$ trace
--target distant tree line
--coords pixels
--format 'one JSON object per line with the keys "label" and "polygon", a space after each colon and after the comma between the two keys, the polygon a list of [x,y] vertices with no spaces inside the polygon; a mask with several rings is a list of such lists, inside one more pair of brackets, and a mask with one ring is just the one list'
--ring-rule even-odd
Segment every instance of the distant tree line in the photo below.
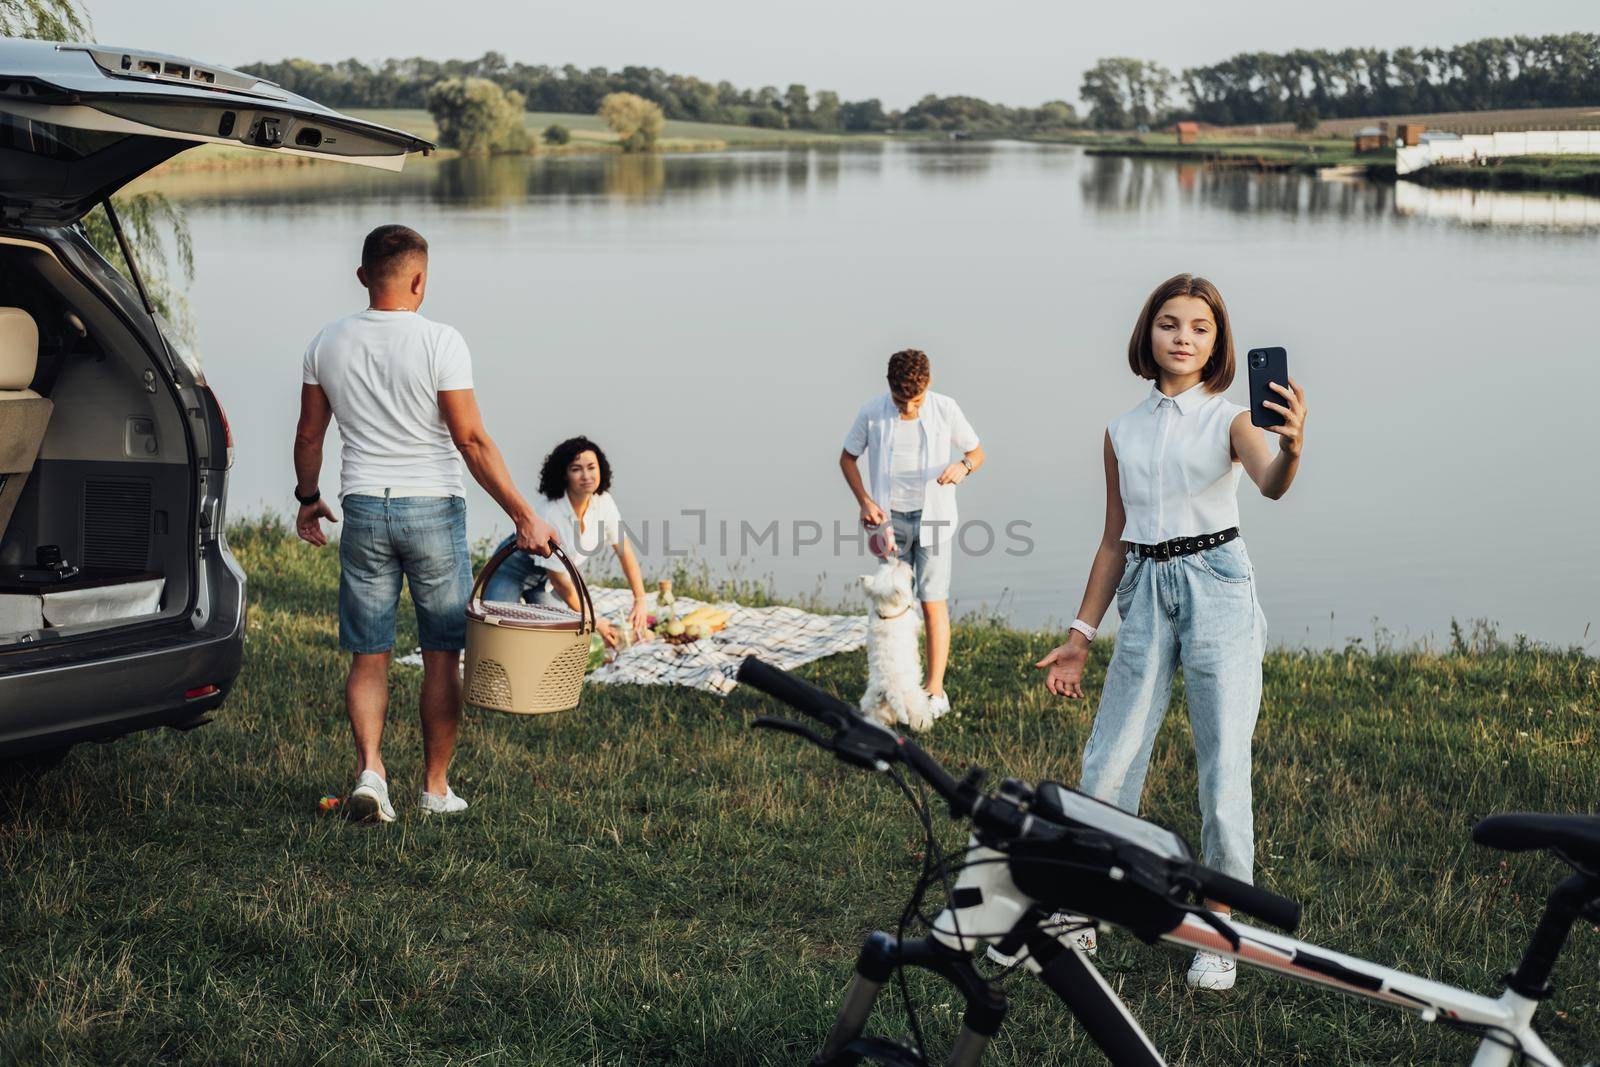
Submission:
{"label": "distant tree line", "polygon": [[[1488,38],[1446,48],[1298,49],[1283,53],[1242,53],[1216,64],[1171,71],[1157,63],[1130,57],[1101,58],[1083,77],[1079,94],[1089,109],[1086,123],[1101,129],[1125,129],[1188,118],[1220,125],[1284,122],[1315,126],[1315,119],[1382,114],[1600,105],[1600,33]],[[822,132],[929,131],[984,134],[1037,133],[1083,125],[1072,104],[1055,100],[1033,108],[1014,108],[968,96],[926,96],[904,111],[886,110],[879,99],[844,101],[833,91],[812,92],[804,85],[750,89],[634,65],[615,70],[511,63],[497,51],[473,60],[390,59],[372,67],[355,59],[329,64],[297,59],[247,65],[243,70],[335,107],[426,108],[429,88],[442,80],[482,78],[521,95],[528,111],[593,114],[607,95],[626,92],[660,105],[665,118]]]}
{"label": "distant tree line", "polygon": [[899,129],[963,132],[1008,132],[1077,126],[1073,105],[1058,101],[1035,108],[1011,108],[970,97],[926,97],[904,112],[886,110],[878,98],[844,101],[834,91],[811,92],[805,85],[749,89],[633,65],[616,70],[509,63],[501,53],[490,52],[475,60],[388,59],[375,67],[354,59],[328,64],[299,59],[245,65],[242,70],[334,107],[426,108],[431,85],[454,79],[486,79],[521,95],[528,111],[593,114],[608,95],[625,92],[656,103],[668,119],[823,132],[877,132]]}
{"label": "distant tree line", "polygon": [[1123,128],[1187,118],[1222,125],[1302,121],[1308,116],[1330,117],[1592,105],[1600,102],[1600,33],[1487,38],[1447,48],[1296,50],[1283,53],[1242,53],[1217,64],[1186,69],[1179,76],[1149,61],[1125,58],[1102,59],[1084,76],[1079,95],[1089,107],[1088,122],[1099,128]]}

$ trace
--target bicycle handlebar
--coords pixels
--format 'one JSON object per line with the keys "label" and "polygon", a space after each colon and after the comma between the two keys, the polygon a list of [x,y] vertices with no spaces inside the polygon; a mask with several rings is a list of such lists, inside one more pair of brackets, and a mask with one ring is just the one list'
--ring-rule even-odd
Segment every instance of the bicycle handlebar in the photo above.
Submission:
{"label": "bicycle handlebar", "polygon": [[[1021,830],[1026,816],[1012,806],[987,803],[977,784],[979,778],[971,775],[966,782],[958,782],[932,757],[911,740],[860,715],[855,708],[810,683],[750,655],[741,661],[736,678],[836,732],[826,740],[787,720],[756,720],[761,725],[783,725],[834,753],[840,759],[860,767],[882,769],[883,764],[902,761],[948,803],[953,816],[972,818],[981,826],[1008,836]],[[1195,863],[1186,865],[1185,874],[1206,898],[1237,908],[1292,933],[1298,925],[1302,909],[1299,903]]]}
{"label": "bicycle handlebar", "polygon": [[852,717],[857,717],[856,710],[831,694],[788,672],[772,666],[754,656],[747,656],[741,662],[736,674],[737,679],[789,705],[807,716],[835,729],[843,728]]}
{"label": "bicycle handlebar", "polygon": [[1207,899],[1238,909],[1291,933],[1298,927],[1303,906],[1298,902],[1200,865],[1196,864],[1189,870]]}
{"label": "bicycle handlebar", "polygon": [[951,806],[953,813],[966,815],[972,812],[973,800],[937,761],[909,739],[860,715],[855,708],[808,682],[752,656],[746,656],[736,672],[738,680],[763,692],[837,732],[836,737],[826,746],[841,758],[859,766],[872,767],[876,761],[905,763]]}

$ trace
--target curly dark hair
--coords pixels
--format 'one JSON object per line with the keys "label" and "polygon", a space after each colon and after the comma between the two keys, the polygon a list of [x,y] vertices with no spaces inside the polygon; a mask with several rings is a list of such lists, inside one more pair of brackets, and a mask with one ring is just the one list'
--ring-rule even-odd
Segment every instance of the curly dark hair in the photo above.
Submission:
{"label": "curly dark hair", "polygon": [[889,360],[887,378],[891,391],[900,396],[910,398],[918,395],[928,388],[931,380],[931,368],[929,359],[923,351],[915,349],[906,349],[894,353]]}
{"label": "curly dark hair", "polygon": [[566,492],[568,483],[566,469],[578,455],[586,451],[594,451],[600,470],[600,482],[597,492],[608,492],[611,485],[612,470],[604,451],[590,439],[581,435],[559,442],[543,460],[539,480],[539,491],[546,499],[555,500]]}

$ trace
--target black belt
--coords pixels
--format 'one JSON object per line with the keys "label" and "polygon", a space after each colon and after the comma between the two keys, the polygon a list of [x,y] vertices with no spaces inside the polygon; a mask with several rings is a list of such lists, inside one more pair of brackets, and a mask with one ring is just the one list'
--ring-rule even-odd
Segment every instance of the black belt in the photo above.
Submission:
{"label": "black belt", "polygon": [[1176,538],[1154,545],[1132,543],[1132,548],[1144,559],[1154,559],[1162,561],[1192,554],[1237,539],[1240,535],[1239,529],[1235,527],[1218,532],[1194,537],[1184,537]]}

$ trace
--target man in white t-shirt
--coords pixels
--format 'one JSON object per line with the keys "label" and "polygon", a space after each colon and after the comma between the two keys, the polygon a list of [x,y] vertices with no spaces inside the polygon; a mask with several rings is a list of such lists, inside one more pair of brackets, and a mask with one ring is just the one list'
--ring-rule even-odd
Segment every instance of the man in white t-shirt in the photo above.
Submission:
{"label": "man in white t-shirt", "polygon": [[[889,391],[863,404],[847,434],[839,460],[843,475],[859,505],[861,522],[868,527],[890,526],[896,554],[913,567],[916,594],[924,609],[927,685],[934,716],[950,710],[944,684],[950,641],[948,597],[957,536],[956,487],[983,464],[985,455],[975,431],[954,398],[930,391],[931,367],[925,352],[908,348],[890,357],[887,373]],[[864,484],[858,460],[867,456],[868,481]]]}
{"label": "man in white t-shirt", "polygon": [[419,315],[428,278],[427,243],[414,229],[386,224],[367,235],[357,276],[370,295],[367,309],[325,326],[309,344],[303,362],[301,410],[294,448],[298,535],[315,547],[328,544],[320,520],[339,521],[318,488],[324,439],[331,418],[338,420],[342,443],[339,493],[345,521],[340,546],[339,632],[341,648],[353,655],[344,693],[357,752],[357,779],[345,809],[353,818],[384,823],[395,819],[379,747],[388,703],[388,672],[402,578],[409,587],[416,612],[424,669],[420,706],[425,768],[419,807],[426,812],[449,814],[465,810],[468,804],[450,789],[447,774],[458,731],[461,700],[459,656],[465,642],[465,611],[471,583],[460,460],[516,525],[518,546],[546,556],[557,534],[516,490],[500,452],[485,430],[475,399],[469,352],[458,331]]}

